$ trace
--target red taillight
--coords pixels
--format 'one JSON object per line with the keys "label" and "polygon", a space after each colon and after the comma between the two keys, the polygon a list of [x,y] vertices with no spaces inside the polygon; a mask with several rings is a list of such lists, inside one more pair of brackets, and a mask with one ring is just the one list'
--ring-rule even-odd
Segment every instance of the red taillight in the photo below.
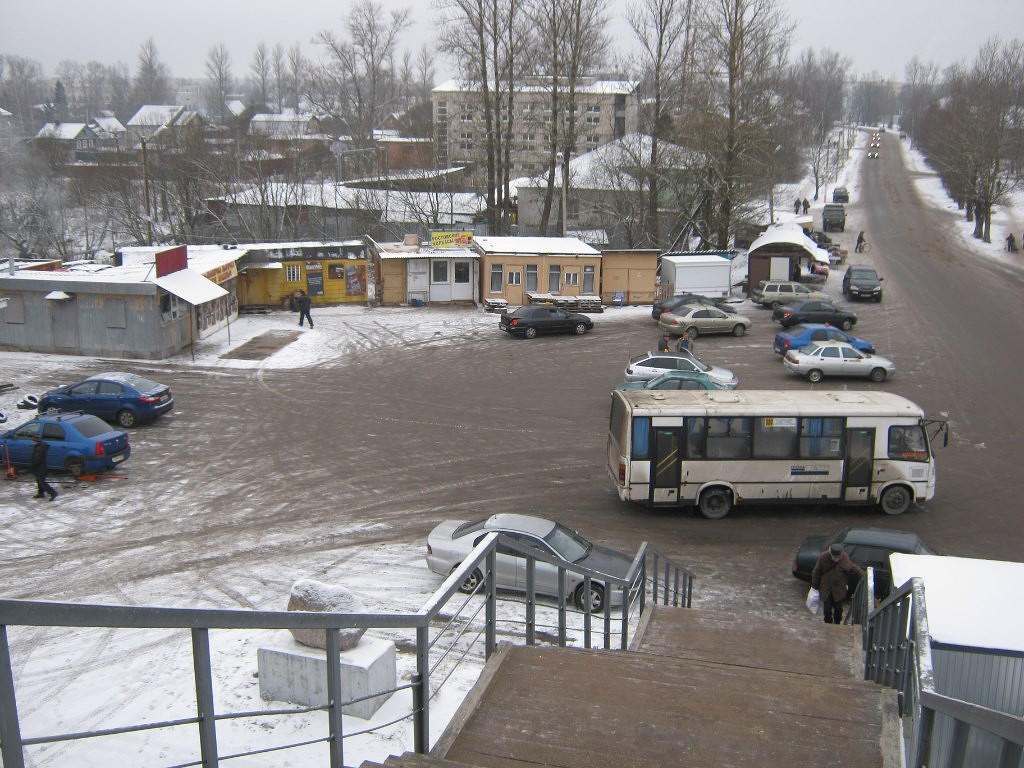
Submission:
{"label": "red taillight", "polygon": [[140,402],[150,404],[154,403],[159,402],[159,397],[144,396],[139,398]]}
{"label": "red taillight", "polygon": [[620,462],[618,470],[619,481],[620,485],[624,485],[626,481],[626,465],[624,462]]}
{"label": "red taillight", "polygon": [[95,455],[99,456],[101,455],[105,455],[105,450],[104,446],[102,442],[98,441],[95,448]]}
{"label": "red taillight", "polygon": [[514,327],[518,325],[520,320],[516,319],[512,319],[510,323],[510,326]]}
{"label": "red taillight", "polygon": [[788,349],[790,345],[790,340],[786,339],[782,341],[782,346],[783,348],[788,350]]}

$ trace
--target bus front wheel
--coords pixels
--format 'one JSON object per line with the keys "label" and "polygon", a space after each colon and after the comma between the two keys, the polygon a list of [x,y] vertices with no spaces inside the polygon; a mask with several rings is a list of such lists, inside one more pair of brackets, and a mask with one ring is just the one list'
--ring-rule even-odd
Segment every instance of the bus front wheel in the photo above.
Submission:
{"label": "bus front wheel", "polygon": [[724,517],[731,511],[732,505],[732,498],[730,492],[724,489],[717,488],[704,491],[701,495],[699,501],[699,509],[701,514],[708,519],[720,519]]}
{"label": "bus front wheel", "polygon": [[880,498],[879,505],[883,511],[888,515],[899,515],[905,512],[910,506],[912,499],[911,493],[906,487],[896,485],[885,489]]}

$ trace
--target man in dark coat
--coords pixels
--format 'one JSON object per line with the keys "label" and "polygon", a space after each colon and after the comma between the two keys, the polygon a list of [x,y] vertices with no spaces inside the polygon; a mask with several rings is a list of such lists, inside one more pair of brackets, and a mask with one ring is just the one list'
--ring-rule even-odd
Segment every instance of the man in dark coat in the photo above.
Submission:
{"label": "man in dark coat", "polygon": [[295,306],[300,315],[299,324],[301,328],[303,324],[304,319],[308,320],[310,329],[314,327],[310,312],[311,306],[311,298],[302,290],[297,290],[295,297]]}
{"label": "man in dark coat", "polygon": [[56,490],[47,482],[46,477],[48,470],[47,462],[48,444],[39,435],[35,435],[34,444],[29,466],[30,470],[35,477],[37,484],[37,493],[34,498],[42,498],[48,494],[52,502],[58,494]]}
{"label": "man in dark coat", "polygon": [[821,553],[812,571],[811,580],[812,587],[819,590],[824,613],[824,622],[840,624],[842,620],[842,606],[849,596],[850,584],[850,576],[855,575],[859,578],[864,576],[864,570],[852,561],[844,550],[841,544],[832,544],[829,549]]}

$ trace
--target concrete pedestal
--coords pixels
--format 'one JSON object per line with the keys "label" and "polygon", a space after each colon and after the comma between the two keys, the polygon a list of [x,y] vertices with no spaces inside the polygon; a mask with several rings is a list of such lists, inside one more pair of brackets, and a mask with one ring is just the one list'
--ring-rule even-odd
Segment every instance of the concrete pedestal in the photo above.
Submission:
{"label": "concrete pedestal", "polygon": [[[326,661],[325,652],[299,644],[284,634],[278,647],[258,649],[258,665],[260,692],[262,699],[284,701],[310,706],[323,706],[328,703]],[[396,652],[393,642],[364,635],[356,647],[341,653],[341,699],[346,701],[393,689],[397,683]],[[344,714],[364,719],[370,718],[384,703],[390,694],[380,695],[343,706],[342,710]]]}

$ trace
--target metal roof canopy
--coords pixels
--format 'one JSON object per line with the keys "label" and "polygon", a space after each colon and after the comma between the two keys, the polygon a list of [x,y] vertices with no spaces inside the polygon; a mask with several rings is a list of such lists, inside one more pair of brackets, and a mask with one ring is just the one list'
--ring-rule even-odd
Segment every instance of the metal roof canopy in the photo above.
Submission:
{"label": "metal roof canopy", "polygon": [[177,296],[192,305],[199,305],[216,299],[229,294],[226,290],[197,272],[190,269],[184,269],[156,279],[156,284],[161,288]]}

